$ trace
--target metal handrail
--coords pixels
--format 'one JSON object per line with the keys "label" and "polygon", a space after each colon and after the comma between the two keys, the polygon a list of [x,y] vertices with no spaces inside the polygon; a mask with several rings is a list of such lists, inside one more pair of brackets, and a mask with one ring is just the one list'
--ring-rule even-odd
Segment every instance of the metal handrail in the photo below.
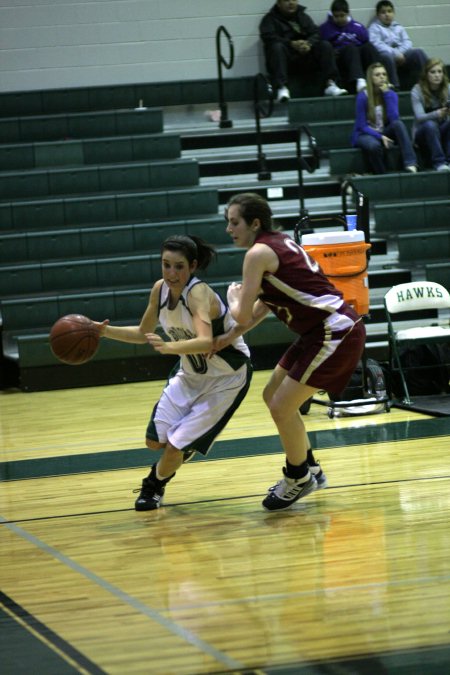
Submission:
{"label": "metal handrail", "polygon": [[[258,180],[270,180],[271,175],[266,163],[266,157],[262,148],[262,135],[260,122],[261,118],[267,118],[272,115],[274,102],[272,86],[266,76],[259,72],[254,78],[253,83],[253,97],[256,133],[258,172]],[[260,98],[260,88],[263,88],[264,98]]]}
{"label": "metal handrail", "polygon": [[[226,69],[230,69],[233,65],[234,61],[234,47],[231,36],[228,31],[224,26],[220,26],[216,32],[216,56],[218,71],[218,79],[219,99],[220,115],[219,128],[227,128],[232,127],[233,123],[228,117],[228,112],[227,105],[225,101],[224,93],[222,67],[223,65]],[[223,34],[228,38],[229,54],[228,62],[222,54],[221,43],[221,38]]]}
{"label": "metal handrail", "polygon": [[[305,207],[304,200],[303,169],[313,174],[320,166],[320,151],[316,140],[307,125],[301,125],[297,128],[296,141],[297,167],[298,175],[300,210],[300,219],[308,214]],[[311,158],[306,158],[302,155],[301,142],[303,133],[305,134],[308,140],[309,147],[312,152]]]}

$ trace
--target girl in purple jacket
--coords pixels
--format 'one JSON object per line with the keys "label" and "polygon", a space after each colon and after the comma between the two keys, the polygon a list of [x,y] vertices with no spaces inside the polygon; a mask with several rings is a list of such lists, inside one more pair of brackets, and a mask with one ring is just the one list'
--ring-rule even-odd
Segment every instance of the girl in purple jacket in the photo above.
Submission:
{"label": "girl in purple jacket", "polygon": [[385,67],[380,63],[374,63],[367,69],[367,89],[360,92],[356,98],[356,118],[351,140],[354,147],[360,147],[363,151],[373,172],[377,174],[386,174],[385,152],[391,148],[395,142],[399,146],[404,168],[407,172],[415,173],[417,169],[417,159],[412,144],[411,138],[405,125],[399,115],[398,96],[389,83]]}

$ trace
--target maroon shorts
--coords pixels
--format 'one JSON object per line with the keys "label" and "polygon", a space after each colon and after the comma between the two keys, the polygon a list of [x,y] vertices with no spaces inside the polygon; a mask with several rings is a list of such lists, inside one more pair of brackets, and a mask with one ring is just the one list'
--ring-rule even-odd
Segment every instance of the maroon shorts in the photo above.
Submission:
{"label": "maroon shorts", "polygon": [[278,365],[287,370],[289,375],[292,379],[320,390],[335,393],[343,391],[348,383],[364,351],[366,333],[364,324],[361,319],[346,333],[327,334],[322,326],[304,336],[300,337],[284,354],[281,358]]}

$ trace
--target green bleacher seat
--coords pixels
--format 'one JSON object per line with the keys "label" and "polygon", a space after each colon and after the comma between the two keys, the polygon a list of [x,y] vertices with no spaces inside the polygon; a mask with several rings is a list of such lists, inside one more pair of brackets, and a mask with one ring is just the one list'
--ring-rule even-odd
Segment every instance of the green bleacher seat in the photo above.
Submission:
{"label": "green bleacher seat", "polygon": [[70,138],[92,138],[119,135],[156,133],[163,130],[162,110],[158,108],[148,108],[141,111],[136,111],[131,109],[78,113],[72,113],[4,118],[0,118],[0,143],[13,143],[58,140]]}
{"label": "green bleacher seat", "polygon": [[[80,289],[91,289],[114,288],[120,279],[120,286],[129,287],[152,283],[161,276],[160,252],[148,254],[121,255],[109,257],[70,259],[56,261],[43,261],[36,263],[20,263],[0,266],[0,296],[4,297],[17,296],[23,294],[53,293],[64,290],[75,292]],[[217,279],[240,275],[244,251],[233,247],[220,248],[218,257],[200,276],[206,279]]]}
{"label": "green bleacher seat", "polygon": [[[347,121],[353,123],[355,116],[356,96],[350,95],[351,96],[329,97],[311,97],[307,99],[301,98],[292,98],[288,104],[288,116],[290,124],[302,124],[311,125],[312,122],[334,122],[337,120]],[[402,117],[411,117],[412,111],[409,92],[399,92],[399,107]]]}
{"label": "green bleacher seat", "polygon": [[403,233],[415,231],[422,232],[428,229],[448,229],[448,224],[450,221],[450,203],[448,197],[444,199],[400,201],[396,200],[388,204],[374,204],[375,226],[376,232],[380,234],[389,234],[393,235]]}
{"label": "green bleacher seat", "polygon": [[399,255],[399,261],[404,262],[415,262],[422,263],[427,260],[450,259],[450,233],[449,229],[435,232],[424,231],[411,234],[399,234],[397,240]]}
{"label": "green bleacher seat", "polygon": [[417,174],[401,173],[392,173],[380,175],[358,176],[353,179],[354,185],[373,202],[405,200],[446,196],[450,195],[450,172],[423,171]]}
{"label": "green bleacher seat", "polygon": [[439,263],[433,263],[425,265],[425,269],[426,279],[430,281],[436,282],[442,285],[450,291],[450,261]]}
{"label": "green bleacher seat", "polygon": [[[329,158],[330,174],[344,177],[348,174],[358,174],[371,173],[370,167],[367,162],[361,149],[357,148],[344,148],[337,150],[330,149],[328,154]],[[386,158],[386,165],[389,172],[402,170],[401,159],[400,153],[398,148],[394,147],[388,154]]]}
{"label": "green bleacher seat", "polygon": [[31,197],[49,197],[63,195],[103,192],[123,192],[141,189],[198,185],[199,177],[198,162],[192,159],[177,159],[171,160],[148,162],[134,162],[126,164],[67,168],[54,168],[45,170],[4,172],[0,175],[0,200],[21,199]]}
{"label": "green bleacher seat", "polygon": [[66,225],[71,227],[90,223],[103,223],[139,221],[217,213],[218,205],[217,189],[196,186],[189,189],[185,188],[157,189],[128,194],[82,196],[59,198],[20,200],[0,203],[0,231],[44,228],[50,224],[59,227]]}
{"label": "green bleacher seat", "polygon": [[90,225],[77,228],[54,228],[48,227],[42,230],[0,234],[0,259],[3,263],[26,262],[65,259],[84,256],[130,253],[159,253],[161,244],[167,237],[174,233],[197,236],[216,246],[230,245],[230,238],[226,231],[224,219],[217,214],[189,220],[179,219],[172,219],[159,222],[151,222],[126,224],[112,223],[101,226]]}

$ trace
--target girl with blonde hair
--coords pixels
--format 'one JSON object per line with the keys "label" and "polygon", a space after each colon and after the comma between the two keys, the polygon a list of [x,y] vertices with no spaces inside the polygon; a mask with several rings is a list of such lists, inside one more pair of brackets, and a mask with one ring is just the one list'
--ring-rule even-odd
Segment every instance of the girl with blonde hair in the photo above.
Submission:
{"label": "girl with blonde hair", "polygon": [[400,118],[398,96],[389,82],[385,67],[380,63],[376,62],[367,68],[367,88],[358,93],[356,100],[356,118],[351,140],[354,147],[360,147],[366,156],[372,171],[376,174],[383,174],[387,172],[385,160],[385,152],[391,148],[395,142],[399,146],[403,164],[406,171],[413,173],[417,172],[417,160],[409,133],[404,123]]}

